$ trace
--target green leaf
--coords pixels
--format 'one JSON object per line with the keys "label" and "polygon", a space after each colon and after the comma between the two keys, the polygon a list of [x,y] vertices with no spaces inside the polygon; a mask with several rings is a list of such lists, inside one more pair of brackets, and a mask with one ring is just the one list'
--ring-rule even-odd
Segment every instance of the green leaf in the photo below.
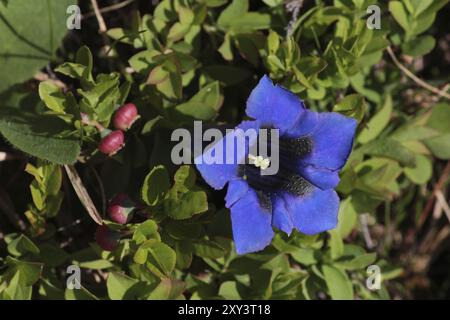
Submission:
{"label": "green leaf", "polygon": [[184,298],[182,294],[185,289],[186,285],[183,281],[175,280],[166,278],[161,280],[161,282],[152,291],[147,298],[149,300],[166,300]]}
{"label": "green leaf", "polygon": [[146,177],[142,186],[141,191],[141,197],[144,202],[151,206],[155,205],[162,200],[170,189],[170,183],[168,174],[164,166],[160,165],[161,166],[154,167]]}
{"label": "green leaf", "polygon": [[12,1],[0,1],[0,36],[3,45],[0,48],[0,73],[2,77],[0,84],[0,93],[14,84],[22,82],[29,79],[43,67],[44,67],[53,56],[55,52],[67,31],[66,22],[66,11],[68,6],[77,3],[73,0],[35,0],[31,6],[29,1],[25,0],[16,0]]}
{"label": "green leaf", "polygon": [[426,145],[437,158],[446,160],[450,158],[450,133],[446,133],[435,137],[424,140],[424,142]]}
{"label": "green leaf", "polygon": [[383,130],[389,122],[391,115],[393,107],[392,103],[392,99],[389,94],[384,100],[383,104],[379,112],[374,115],[367,124],[367,127],[364,128],[358,136],[358,141],[363,144],[368,142],[374,139],[379,136],[379,135]]}
{"label": "green leaf", "polygon": [[328,265],[323,265],[322,269],[326,284],[330,295],[332,299],[337,300],[352,300],[354,297],[353,287],[350,280],[345,272],[332,266]]}
{"label": "green leaf", "polygon": [[344,243],[339,231],[336,229],[329,231],[330,237],[330,242],[329,242],[331,253],[331,257],[334,261],[335,260],[340,257],[343,253],[344,249]]}
{"label": "green leaf", "polygon": [[446,103],[439,103],[433,106],[431,115],[426,123],[427,127],[431,128],[443,133],[450,133],[450,128],[447,123],[450,123],[450,104]]}
{"label": "green leaf", "polygon": [[20,234],[20,235],[9,243],[7,248],[9,253],[15,256],[20,256],[25,254],[30,253],[34,255],[38,255],[40,252],[39,248],[27,237],[23,234]]}
{"label": "green leaf", "polygon": [[347,260],[345,256],[341,261],[336,261],[334,265],[339,268],[341,268],[347,270],[360,270],[374,263],[376,259],[376,253],[371,253],[367,254],[362,254],[352,258],[348,259]]}
{"label": "green leaf", "polygon": [[219,48],[218,50],[219,52],[225,60],[229,61],[233,60],[233,52],[231,42],[231,36],[229,32],[228,31],[225,35],[224,41],[223,42]]}
{"label": "green leaf", "polygon": [[98,298],[84,287],[83,286],[79,289],[69,289],[67,288],[65,292],[65,299],[68,300],[99,300]]}
{"label": "green leaf", "polygon": [[87,90],[77,89],[78,93],[83,97],[80,104],[83,111],[89,114],[93,114],[95,119],[105,124],[105,125],[109,123],[110,118],[114,111],[121,96],[121,93],[119,89],[119,74],[115,73],[109,74],[101,74],[97,76],[95,86]]}
{"label": "green leaf", "polygon": [[158,232],[158,226],[154,220],[149,219],[144,222],[140,224],[139,225],[135,230],[133,234],[133,240],[138,244],[140,244],[146,240],[153,239],[160,240],[160,238]]}
{"label": "green leaf", "polygon": [[306,248],[299,248],[293,252],[291,252],[292,258],[296,261],[306,266],[315,264],[317,263],[316,252],[314,249]]}
{"label": "green leaf", "polygon": [[225,30],[231,27],[234,22],[240,17],[248,11],[249,7],[248,0],[233,0],[231,4],[229,5],[222,11],[217,20],[217,24],[220,28]]}
{"label": "green leaf", "polygon": [[238,300],[242,299],[242,298],[238,290],[238,285],[236,281],[226,281],[221,284],[218,295],[228,300]]}
{"label": "green leaf", "polygon": [[412,181],[417,184],[424,184],[429,181],[432,175],[433,168],[432,167],[432,163],[429,158],[423,155],[416,154],[416,166],[412,168],[405,168],[404,171],[405,175]]}
{"label": "green leaf", "polygon": [[220,93],[220,86],[218,81],[214,81],[200,89],[189,101],[207,105],[216,111],[218,111],[221,105],[222,100]]}
{"label": "green leaf", "polygon": [[428,148],[432,151],[434,155],[440,159],[450,159],[450,129],[448,125],[450,121],[450,105],[446,103],[439,103],[434,106],[432,113],[430,117],[427,122],[427,126],[441,133],[438,136],[432,137],[424,140],[424,142]]}
{"label": "green leaf", "polygon": [[190,25],[187,25],[177,22],[170,28],[167,38],[172,41],[175,42],[181,39],[186,35],[190,28]]}
{"label": "green leaf", "polygon": [[338,217],[338,224],[336,228],[342,238],[346,238],[349,235],[356,225],[357,221],[357,214],[351,202],[351,196],[340,202]]}
{"label": "green leaf", "polygon": [[163,278],[168,277],[175,267],[176,261],[176,254],[174,250],[162,242],[158,242],[150,239],[148,243],[144,243],[148,252],[148,260],[146,264],[150,271],[154,273],[157,276]]}
{"label": "green leaf", "polygon": [[433,0],[410,0],[410,4],[411,4],[413,10],[412,11],[414,17],[416,17],[419,15],[432,4]]}
{"label": "green leaf", "polygon": [[147,79],[147,83],[150,84],[157,84],[161,83],[166,80],[169,76],[169,72],[168,72],[161,66],[156,66],[150,73]]}
{"label": "green leaf", "polygon": [[334,106],[333,111],[340,113],[346,116],[355,118],[359,123],[363,119],[366,107],[366,103],[364,98],[365,97],[359,94],[351,94],[344,97],[338,104]]}
{"label": "green leaf", "polygon": [[407,42],[403,43],[402,48],[403,52],[408,55],[415,57],[417,57],[422,56],[427,54],[435,48],[436,42],[435,38],[429,35],[425,35],[413,39]]}
{"label": "green leaf", "polygon": [[130,291],[138,282],[139,281],[128,276],[121,273],[115,272],[111,272],[108,276],[107,282],[106,284],[109,298],[112,300],[121,300],[130,299]]}
{"label": "green leaf", "polygon": [[5,277],[8,278],[15,274],[19,274],[19,283],[23,284],[26,286],[31,286],[35,284],[39,279],[41,275],[43,264],[34,262],[22,261],[9,256],[6,259],[6,264],[8,265],[8,269],[6,272]]}
{"label": "green leaf", "polygon": [[83,79],[83,75],[86,73],[87,67],[81,64],[69,62],[64,62],[64,63],[55,68],[55,71],[60,73],[71,78],[80,80]]}
{"label": "green leaf", "polygon": [[44,107],[37,96],[23,92],[15,91],[11,92],[7,91],[4,96],[0,98],[0,133],[12,144],[19,149],[33,156],[59,164],[73,164],[80,152],[80,144],[77,138],[67,135],[72,130],[64,121],[54,116],[45,116],[36,112]]}
{"label": "green leaf", "polygon": [[214,119],[217,115],[220,108],[223,100],[220,94],[220,88],[219,83],[220,82],[216,81],[211,83],[204,87],[198,92],[187,102],[179,105],[174,108],[179,114],[183,116],[188,117],[188,119],[209,120]]}
{"label": "green leaf", "polygon": [[44,81],[39,84],[39,95],[49,109],[54,111],[58,113],[65,113],[65,108],[66,98],[59,88],[50,81]]}
{"label": "green leaf", "polygon": [[195,255],[205,258],[213,259],[217,259],[225,255],[225,250],[218,244],[212,241],[206,240],[198,240],[192,242],[193,250]]}
{"label": "green leaf", "polygon": [[204,212],[208,209],[208,205],[206,193],[203,191],[190,191],[183,193],[179,196],[177,190],[173,189],[170,192],[169,197],[164,203],[164,210],[171,218],[176,219],[187,219],[191,217],[196,214]]}
{"label": "green leaf", "polygon": [[409,32],[410,28],[410,24],[409,20],[408,15],[402,2],[398,1],[390,1],[389,4],[389,10],[395,19],[406,32]]}

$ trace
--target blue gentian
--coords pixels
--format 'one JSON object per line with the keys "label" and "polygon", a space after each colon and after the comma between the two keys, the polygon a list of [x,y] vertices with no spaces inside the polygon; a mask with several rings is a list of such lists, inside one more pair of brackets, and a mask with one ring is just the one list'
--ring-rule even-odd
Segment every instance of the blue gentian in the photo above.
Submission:
{"label": "blue gentian", "polygon": [[[222,189],[228,182],[228,188],[225,200],[226,207],[230,209],[233,234],[237,253],[242,254],[258,251],[269,245],[274,235],[273,226],[289,235],[294,228],[307,235],[311,235],[335,228],[338,221],[339,198],[334,189],[339,182],[338,172],[344,165],[351,151],[357,123],[354,119],[332,112],[317,113],[306,109],[304,104],[295,94],[280,86],[274,85],[268,77],[264,76],[250,94],[247,103],[246,114],[255,120],[243,122],[235,128],[244,129],[275,128],[279,130],[279,169],[276,175],[261,175],[261,170],[255,166],[254,162],[245,161],[240,165],[238,159],[248,158],[249,147],[235,153],[233,160],[224,164],[212,163],[207,159],[213,157],[218,148],[225,150],[226,141],[235,138],[235,130],[226,134],[224,138],[195,158],[196,165],[205,181],[215,189]],[[256,141],[248,141],[249,145]]]}

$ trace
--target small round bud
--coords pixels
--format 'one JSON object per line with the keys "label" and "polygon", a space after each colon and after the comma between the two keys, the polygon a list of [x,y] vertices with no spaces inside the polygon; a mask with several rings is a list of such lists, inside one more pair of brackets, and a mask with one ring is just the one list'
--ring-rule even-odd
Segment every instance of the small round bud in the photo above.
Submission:
{"label": "small round bud", "polygon": [[103,225],[105,224],[98,226],[95,234],[95,238],[96,242],[103,250],[107,251],[111,251],[115,250],[118,246],[120,239],[120,233],[109,228],[105,225]]}
{"label": "small round bud", "polygon": [[128,103],[118,108],[115,113],[113,119],[113,124],[116,129],[119,129],[125,131],[129,129],[135,121],[139,118],[138,111],[136,107],[133,103]]}
{"label": "small round bud", "polygon": [[117,152],[123,148],[124,144],[124,136],[123,132],[119,130],[116,130],[109,133],[105,136],[102,139],[98,147],[98,148],[101,152],[110,156],[111,156],[117,153]]}
{"label": "small round bud", "polygon": [[125,224],[131,220],[133,215],[133,211],[135,208],[135,204],[127,195],[123,193],[119,193],[111,199],[107,209],[108,214],[111,220],[119,224]]}

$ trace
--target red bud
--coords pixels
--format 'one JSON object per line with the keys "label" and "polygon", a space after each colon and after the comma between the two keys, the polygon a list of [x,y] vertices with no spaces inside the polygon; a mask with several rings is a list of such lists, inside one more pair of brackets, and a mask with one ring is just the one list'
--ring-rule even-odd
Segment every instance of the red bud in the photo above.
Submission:
{"label": "red bud", "polygon": [[113,197],[110,201],[107,211],[111,220],[117,223],[122,224],[126,224],[132,217],[132,211],[136,208],[134,203],[125,193],[120,193]]}
{"label": "red bud", "polygon": [[118,108],[115,113],[113,119],[113,123],[115,128],[118,129],[125,131],[129,129],[135,121],[139,118],[138,111],[136,107],[133,103],[128,103]]}
{"label": "red bud", "polygon": [[98,225],[95,235],[95,239],[97,243],[103,250],[108,251],[112,251],[116,249],[119,243],[120,239],[120,233],[109,228],[105,225],[100,225],[99,227]]}
{"label": "red bud", "polygon": [[111,132],[102,139],[98,147],[98,148],[101,152],[110,156],[116,154],[119,150],[123,148],[124,144],[124,136],[123,132],[119,130],[116,130]]}

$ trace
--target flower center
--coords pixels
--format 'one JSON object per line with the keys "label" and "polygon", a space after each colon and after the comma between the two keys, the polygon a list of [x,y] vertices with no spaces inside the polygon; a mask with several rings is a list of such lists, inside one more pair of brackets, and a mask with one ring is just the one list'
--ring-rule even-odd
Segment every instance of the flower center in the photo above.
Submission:
{"label": "flower center", "polygon": [[[265,175],[262,171],[267,169],[271,164],[271,159],[260,155],[249,154],[247,163],[240,166],[240,173],[250,186],[258,192],[265,201],[261,201],[261,205],[270,203],[270,196],[280,192],[287,192],[299,196],[305,195],[311,191],[312,185],[298,173],[299,160],[312,151],[312,142],[308,137],[296,138],[283,137],[278,140],[279,154],[279,170],[275,174],[269,175]],[[268,152],[271,156],[271,147],[268,143]]]}
{"label": "flower center", "polygon": [[256,156],[250,154],[248,155],[249,163],[254,165],[255,167],[260,168],[263,170],[267,169],[270,165],[270,160],[269,158],[265,158],[261,156],[260,155]]}

